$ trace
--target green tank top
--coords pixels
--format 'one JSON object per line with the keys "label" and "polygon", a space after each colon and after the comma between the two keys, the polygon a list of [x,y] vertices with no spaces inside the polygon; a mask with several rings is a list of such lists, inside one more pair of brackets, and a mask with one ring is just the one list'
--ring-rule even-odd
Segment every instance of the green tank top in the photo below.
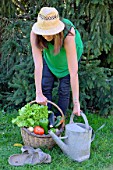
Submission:
{"label": "green tank top", "polygon": [[[61,78],[69,74],[68,65],[67,61],[66,52],[63,46],[61,47],[60,52],[56,55],[53,54],[54,49],[54,45],[50,42],[48,42],[48,48],[43,50],[43,56],[48,66],[51,71],[57,78]],[[74,27],[76,35],[75,38],[76,47],[77,53],[77,58],[79,62],[81,56],[83,52],[83,45],[80,34],[73,24],[72,23],[72,22],[67,19],[62,19],[62,21],[65,25],[66,28],[65,28],[63,32],[64,32],[64,40],[68,34],[68,30],[71,30],[72,27]]]}

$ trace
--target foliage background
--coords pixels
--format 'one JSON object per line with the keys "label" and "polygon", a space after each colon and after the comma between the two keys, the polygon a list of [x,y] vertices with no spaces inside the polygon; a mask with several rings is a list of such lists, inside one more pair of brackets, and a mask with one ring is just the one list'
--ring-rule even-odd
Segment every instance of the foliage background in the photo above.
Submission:
{"label": "foliage background", "polygon": [[[1,42],[0,50],[1,48],[0,57],[0,92],[1,90],[0,99],[1,106],[5,109],[8,107],[14,107],[18,108],[30,101],[35,99],[34,72],[34,65],[32,57],[30,42],[29,37],[31,28],[33,23],[36,22],[37,14],[42,6],[51,6],[56,7],[60,14],[60,16],[70,19],[74,23],[76,27],[80,32],[84,43],[84,52],[81,63],[79,69],[80,93],[80,97],[81,107],[84,111],[89,110],[98,112],[98,113],[107,115],[109,114],[113,114],[113,75],[113,13],[113,1],[111,0],[69,0],[59,0],[55,1],[49,0],[3,0],[1,4],[0,11],[0,17],[1,21],[0,30],[0,44]],[[56,101],[56,97],[58,85],[56,81],[53,93],[53,100]],[[70,110],[72,107],[72,102],[70,99]]]}

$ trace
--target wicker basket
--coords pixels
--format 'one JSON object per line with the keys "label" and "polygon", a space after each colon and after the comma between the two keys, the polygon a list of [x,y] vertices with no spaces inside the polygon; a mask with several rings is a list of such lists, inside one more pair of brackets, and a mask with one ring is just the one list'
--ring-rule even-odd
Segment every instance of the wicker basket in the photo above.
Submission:
{"label": "wicker basket", "polygon": [[[27,128],[23,127],[21,129],[21,133],[23,140],[24,144],[28,146],[30,146],[36,148],[41,147],[45,147],[49,149],[52,149],[55,144],[56,144],[52,138],[49,134],[45,135],[46,134],[42,135],[37,135],[32,132],[30,132]],[[48,101],[46,102],[50,103],[56,107],[60,112],[64,121],[63,122],[60,130],[57,130],[59,131],[55,134],[58,136],[60,136],[60,135],[64,128],[65,122],[64,115],[61,109],[54,103],[50,101]],[[31,102],[30,103],[30,104],[34,103],[37,101],[33,101]]]}

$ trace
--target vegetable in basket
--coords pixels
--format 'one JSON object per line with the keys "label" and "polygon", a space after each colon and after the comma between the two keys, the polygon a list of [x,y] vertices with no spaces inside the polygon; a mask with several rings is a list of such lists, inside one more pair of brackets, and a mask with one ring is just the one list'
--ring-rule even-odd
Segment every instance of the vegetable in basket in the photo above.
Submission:
{"label": "vegetable in basket", "polygon": [[42,118],[44,119],[40,119],[39,124],[44,130],[44,134],[48,134],[48,124],[49,122],[47,118]]}
{"label": "vegetable in basket", "polygon": [[56,128],[51,128],[50,130],[54,133],[58,132],[59,130]]}
{"label": "vegetable in basket", "polygon": [[19,110],[19,115],[15,118],[12,120],[12,123],[16,124],[19,127],[33,127],[39,125],[40,118],[41,119],[45,118],[48,119],[48,107],[43,105],[33,104],[32,105],[28,103],[28,104],[25,105],[25,106],[20,109]]}
{"label": "vegetable in basket", "polygon": [[34,129],[33,127],[29,127],[28,129],[31,133],[32,131],[33,133]]}
{"label": "vegetable in basket", "polygon": [[64,121],[61,116],[58,116],[55,122],[54,127],[59,127]]}
{"label": "vegetable in basket", "polygon": [[44,133],[44,129],[43,128],[39,126],[35,126],[34,129],[34,133],[38,135],[43,135]]}

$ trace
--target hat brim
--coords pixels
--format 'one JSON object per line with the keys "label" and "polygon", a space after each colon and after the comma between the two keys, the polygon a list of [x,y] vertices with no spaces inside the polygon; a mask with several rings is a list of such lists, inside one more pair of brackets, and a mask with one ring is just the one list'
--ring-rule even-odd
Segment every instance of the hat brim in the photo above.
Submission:
{"label": "hat brim", "polygon": [[64,24],[62,21],[59,21],[58,27],[57,25],[55,28],[44,30],[45,29],[40,29],[37,24],[38,23],[34,23],[33,28],[32,26],[32,30],[35,34],[42,35],[54,35],[59,33],[64,30],[65,25]]}

